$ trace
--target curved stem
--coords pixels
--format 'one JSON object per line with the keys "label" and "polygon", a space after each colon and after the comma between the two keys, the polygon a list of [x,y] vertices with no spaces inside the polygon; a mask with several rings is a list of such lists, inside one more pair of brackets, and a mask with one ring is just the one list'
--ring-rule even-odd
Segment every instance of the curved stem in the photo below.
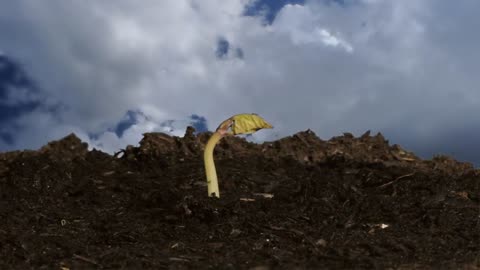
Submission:
{"label": "curved stem", "polygon": [[204,154],[204,161],[207,180],[208,194],[209,198],[214,196],[218,198],[220,197],[220,195],[217,176],[213,156],[214,149],[217,143],[225,136],[218,132],[215,132],[210,138],[205,147]]}

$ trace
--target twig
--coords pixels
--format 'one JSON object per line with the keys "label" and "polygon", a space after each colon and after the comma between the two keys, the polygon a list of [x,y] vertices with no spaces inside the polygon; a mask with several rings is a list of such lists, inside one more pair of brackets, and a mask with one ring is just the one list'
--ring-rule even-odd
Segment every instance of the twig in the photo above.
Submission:
{"label": "twig", "polygon": [[413,176],[416,173],[414,172],[412,173],[400,176],[395,179],[391,181],[386,183],[379,186],[377,187],[382,188],[388,186],[392,184],[397,181],[407,177]]}
{"label": "twig", "polygon": [[94,260],[89,258],[87,258],[85,257],[80,255],[74,254],[73,253],[73,257],[76,259],[78,259],[92,264],[97,265],[99,264]]}

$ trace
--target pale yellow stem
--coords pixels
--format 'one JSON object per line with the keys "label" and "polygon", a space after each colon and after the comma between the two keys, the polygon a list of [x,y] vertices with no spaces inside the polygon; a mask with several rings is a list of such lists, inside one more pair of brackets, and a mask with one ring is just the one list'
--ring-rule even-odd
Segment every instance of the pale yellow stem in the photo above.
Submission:
{"label": "pale yellow stem", "polygon": [[218,198],[220,197],[219,187],[218,182],[213,156],[214,149],[217,143],[222,139],[224,135],[220,134],[219,132],[215,132],[210,138],[205,147],[204,154],[204,161],[207,180],[208,194],[209,198],[214,196]]}

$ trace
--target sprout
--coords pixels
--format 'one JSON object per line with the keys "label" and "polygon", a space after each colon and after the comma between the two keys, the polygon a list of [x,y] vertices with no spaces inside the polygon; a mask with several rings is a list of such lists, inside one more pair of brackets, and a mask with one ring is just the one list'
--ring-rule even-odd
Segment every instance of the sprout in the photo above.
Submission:
{"label": "sprout", "polygon": [[220,124],[207,143],[204,152],[204,160],[207,180],[208,192],[208,197],[220,197],[219,187],[213,156],[213,152],[216,145],[222,138],[228,135],[246,134],[250,134],[264,128],[274,128],[262,118],[255,114],[239,114],[231,117]]}

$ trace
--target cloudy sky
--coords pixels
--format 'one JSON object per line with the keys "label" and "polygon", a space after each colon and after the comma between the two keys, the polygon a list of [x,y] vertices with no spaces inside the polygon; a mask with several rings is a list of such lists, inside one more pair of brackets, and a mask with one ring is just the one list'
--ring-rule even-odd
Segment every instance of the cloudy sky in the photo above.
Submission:
{"label": "cloudy sky", "polygon": [[477,33],[480,26],[480,0],[449,1],[439,0],[227,0],[127,0],[105,1],[95,0],[73,1],[56,0],[44,1],[15,0],[2,2],[0,15],[0,151],[38,147],[73,132],[91,145],[111,153],[130,144],[137,144],[144,132],[161,131],[183,136],[186,125],[195,125],[198,130],[215,129],[220,122],[236,113],[256,112],[274,125],[275,129],[258,132],[253,139],[259,141],[276,139],[310,128],[323,140],[349,131],[358,136],[367,130],[383,133],[391,143],[397,143],[425,158],[441,153],[480,165],[480,123],[477,118],[480,113],[480,37]]}

